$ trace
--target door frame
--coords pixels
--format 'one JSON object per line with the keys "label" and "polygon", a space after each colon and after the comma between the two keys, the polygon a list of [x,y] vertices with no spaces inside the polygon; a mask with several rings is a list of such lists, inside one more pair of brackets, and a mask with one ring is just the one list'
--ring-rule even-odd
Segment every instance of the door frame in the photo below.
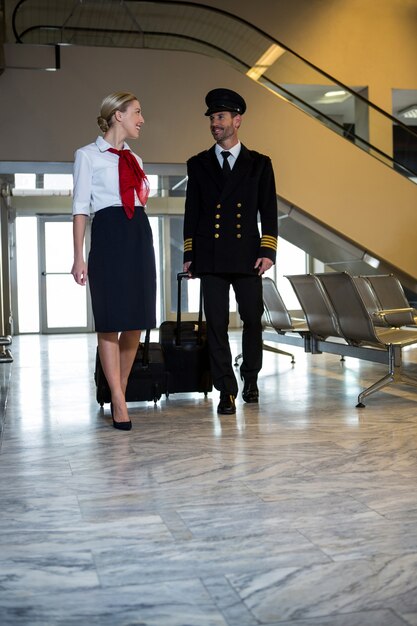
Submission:
{"label": "door frame", "polygon": [[[72,222],[72,215],[59,215],[37,214],[38,236],[38,257],[39,279],[39,316],[40,334],[67,334],[74,333],[93,332],[94,327],[90,292],[88,286],[82,287],[86,289],[86,306],[87,322],[86,326],[80,327],[59,327],[49,328],[47,324],[47,299],[46,276],[46,253],[45,226],[47,222]],[[87,219],[85,238],[85,250],[89,251],[90,245],[91,221]],[[70,271],[66,272],[59,272],[59,274],[70,275]],[[69,259],[69,266],[73,260]]]}

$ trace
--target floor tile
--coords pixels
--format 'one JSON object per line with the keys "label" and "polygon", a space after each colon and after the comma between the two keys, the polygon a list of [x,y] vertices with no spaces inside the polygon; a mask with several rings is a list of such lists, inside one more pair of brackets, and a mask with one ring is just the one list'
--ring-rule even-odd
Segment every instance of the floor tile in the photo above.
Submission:
{"label": "floor tile", "polygon": [[[112,428],[109,406],[100,407],[96,400],[93,375],[96,343],[95,335],[17,336],[13,344],[14,363],[1,371],[0,420],[2,427],[0,458],[0,622],[2,626],[120,626],[417,626],[417,447],[417,393],[397,384],[372,396],[363,410],[355,409],[358,392],[386,372],[384,366],[330,355],[307,355],[297,347],[295,366],[287,358],[266,352],[259,384],[260,404],[247,405],[238,394],[236,416],[217,415],[218,394],[173,394],[157,402],[129,404],[133,430],[124,434]],[[417,377],[417,348],[405,351],[406,370]],[[231,339],[234,355],[240,351],[239,333],[232,332]]]}

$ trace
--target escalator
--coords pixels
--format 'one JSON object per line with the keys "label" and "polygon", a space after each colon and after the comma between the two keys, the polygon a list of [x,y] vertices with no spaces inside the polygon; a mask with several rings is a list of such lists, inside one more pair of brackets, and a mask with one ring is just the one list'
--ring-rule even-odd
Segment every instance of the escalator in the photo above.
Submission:
{"label": "escalator", "polygon": [[[109,46],[183,51],[207,55],[223,61],[246,76],[249,91],[257,88],[265,119],[274,121],[272,125],[260,120],[255,147],[270,154],[278,173],[280,235],[332,268],[349,270],[353,273],[395,272],[406,288],[417,293],[417,248],[413,239],[417,220],[417,126],[407,125],[406,110],[394,117],[368,101],[366,85],[344,85],[253,25],[225,11],[200,4],[173,0],[75,3],[71,0],[63,0],[59,3],[36,0],[19,0],[13,15],[13,30],[16,41],[26,45],[45,44],[55,46],[57,62],[61,45]],[[310,183],[302,185],[307,171]],[[402,145],[396,145],[399,135]],[[293,155],[289,163],[286,154]]]}

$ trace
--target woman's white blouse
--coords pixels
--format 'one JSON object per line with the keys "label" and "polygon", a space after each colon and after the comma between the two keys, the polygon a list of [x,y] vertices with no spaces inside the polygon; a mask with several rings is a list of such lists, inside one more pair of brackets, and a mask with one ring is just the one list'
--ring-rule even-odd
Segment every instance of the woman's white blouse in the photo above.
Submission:
{"label": "woman's white blouse", "polygon": [[[111,147],[100,135],[95,142],[81,148],[75,152],[75,157],[73,175],[74,179],[73,202],[73,215],[82,214],[88,215],[110,206],[122,206],[119,188],[119,175],[118,171],[119,157],[115,154],[106,151]],[[135,154],[142,169],[143,167],[142,160]],[[135,204],[140,204],[135,192]],[[123,149],[129,149],[128,145],[124,143]]]}

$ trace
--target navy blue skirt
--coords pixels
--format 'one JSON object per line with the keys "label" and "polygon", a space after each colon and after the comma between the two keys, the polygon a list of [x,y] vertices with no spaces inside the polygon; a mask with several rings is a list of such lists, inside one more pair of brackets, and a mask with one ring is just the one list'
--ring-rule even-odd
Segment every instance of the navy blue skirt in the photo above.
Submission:
{"label": "navy blue skirt", "polygon": [[136,207],[133,218],[128,220],[123,207],[113,206],[99,210],[92,220],[91,247],[88,259],[88,276],[96,332],[119,332],[129,330],[143,330],[156,327],[156,272],[152,233],[148,218],[143,207]]}

